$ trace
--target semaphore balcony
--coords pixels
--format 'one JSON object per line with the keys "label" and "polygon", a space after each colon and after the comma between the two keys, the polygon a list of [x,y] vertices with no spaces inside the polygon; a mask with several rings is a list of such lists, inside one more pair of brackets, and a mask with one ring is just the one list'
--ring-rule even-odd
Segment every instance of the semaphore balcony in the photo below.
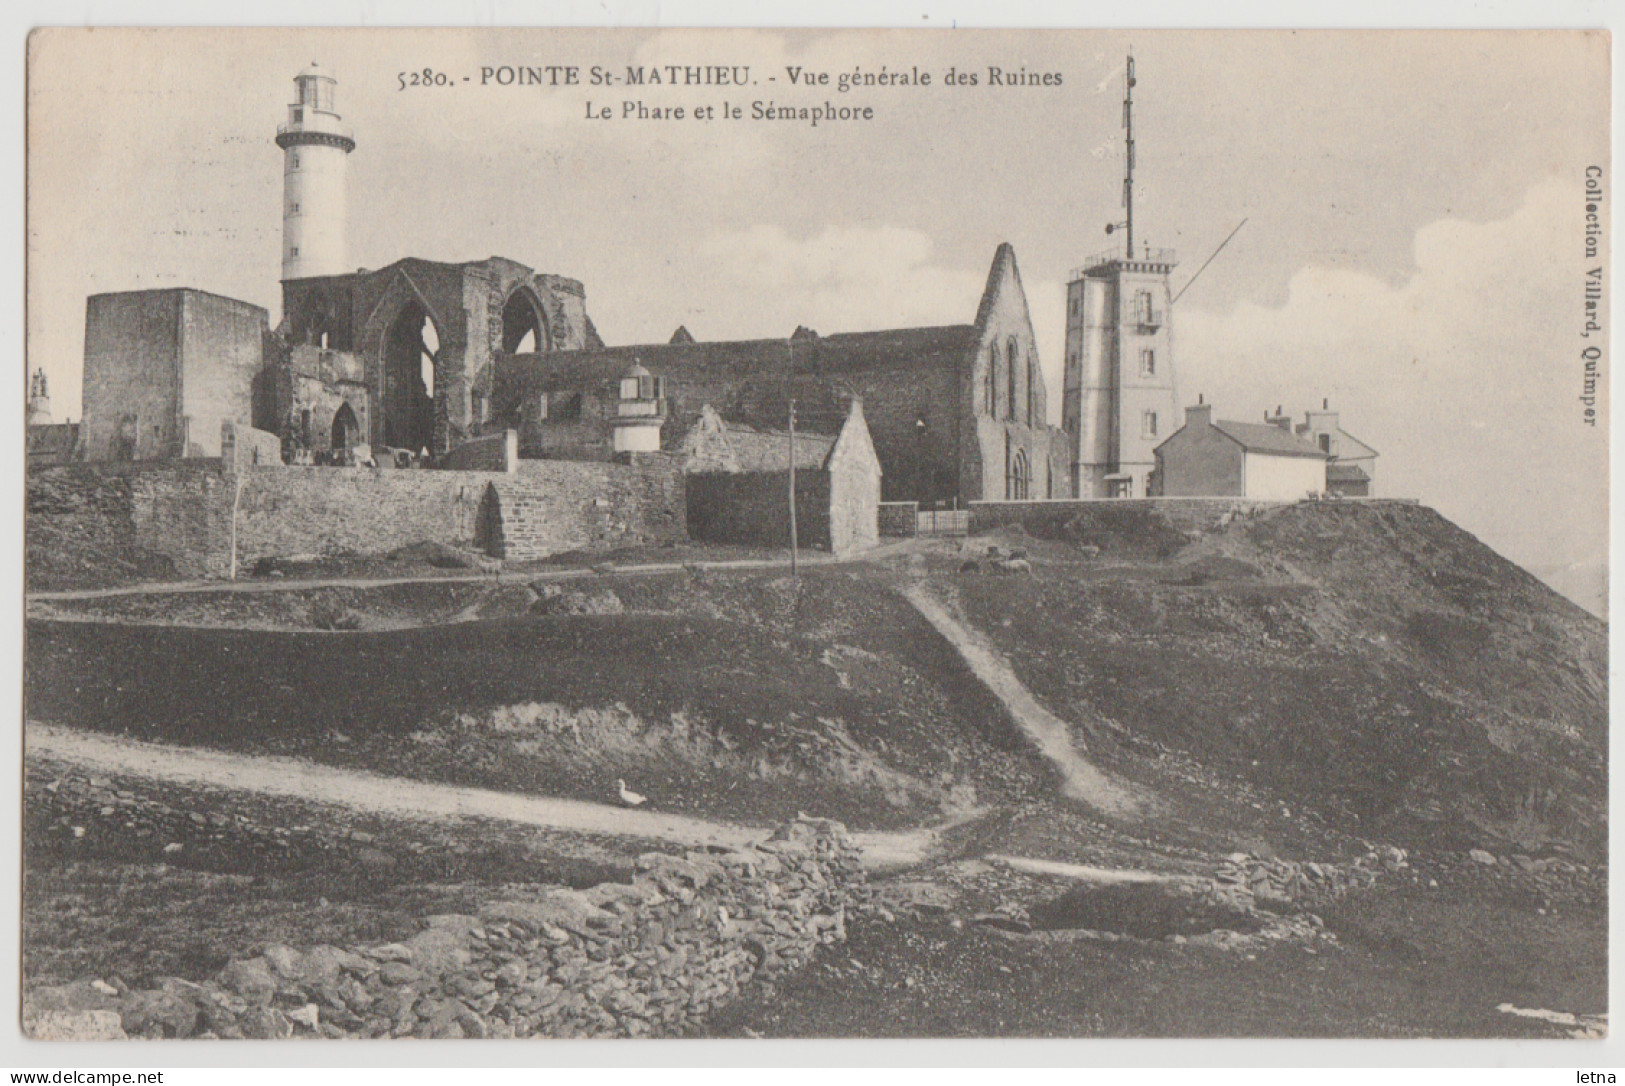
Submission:
{"label": "semaphore balcony", "polygon": [[1177,255],[1175,249],[1142,247],[1137,255],[1131,259],[1116,247],[1091,255],[1082,265],[1072,270],[1069,280],[1075,280],[1088,276],[1097,276],[1118,270],[1150,272],[1165,274],[1177,264]]}

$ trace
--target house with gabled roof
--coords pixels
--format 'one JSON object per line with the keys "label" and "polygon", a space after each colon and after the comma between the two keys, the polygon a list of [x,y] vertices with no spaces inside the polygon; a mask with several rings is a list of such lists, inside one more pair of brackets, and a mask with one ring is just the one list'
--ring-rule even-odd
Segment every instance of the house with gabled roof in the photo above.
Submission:
{"label": "house with gabled roof", "polygon": [[1331,456],[1327,469],[1328,492],[1347,497],[1371,497],[1374,485],[1376,450],[1343,429],[1340,424],[1339,413],[1329,408],[1329,399],[1323,399],[1322,410],[1305,412],[1305,421],[1296,425],[1295,432]]}
{"label": "house with gabled roof", "polygon": [[[749,448],[742,457],[728,439],[748,436],[744,430],[733,434],[708,406],[685,446],[685,494],[688,532],[698,541],[771,547],[788,546],[792,538],[788,496],[792,487],[788,434],[778,435],[770,446]],[[879,543],[878,518],[883,472],[865,416],[863,401],[853,397],[837,435],[797,435],[794,472],[795,516],[794,538],[803,546],[823,548],[838,556],[862,551]]]}
{"label": "house with gabled roof", "polygon": [[1327,492],[1327,466],[1330,456],[1306,438],[1293,432],[1289,420],[1281,417],[1258,424],[1213,419],[1211,405],[1201,402],[1186,409],[1185,425],[1154,449],[1157,492],[1166,497],[1229,496],[1262,500],[1291,501]]}

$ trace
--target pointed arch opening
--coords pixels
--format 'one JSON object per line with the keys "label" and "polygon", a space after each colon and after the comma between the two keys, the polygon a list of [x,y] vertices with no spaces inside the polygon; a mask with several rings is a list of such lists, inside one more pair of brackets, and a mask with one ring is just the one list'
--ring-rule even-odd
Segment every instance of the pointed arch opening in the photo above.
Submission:
{"label": "pointed arch opening", "polygon": [[989,345],[985,385],[986,413],[992,417],[997,417],[997,406],[998,374],[1000,357],[998,343],[994,342]]}
{"label": "pointed arch opening", "polygon": [[440,348],[440,338],[434,322],[420,301],[413,299],[406,304],[387,328],[384,339],[383,444],[416,452],[433,444],[435,380]]}
{"label": "pointed arch opening", "polygon": [[360,442],[360,425],[350,404],[346,402],[340,405],[332,422],[330,436],[330,448],[335,451],[347,450]]}
{"label": "pointed arch opening", "polygon": [[522,287],[510,295],[503,307],[502,318],[502,352],[509,354],[540,353],[548,348],[540,300],[530,289]]}
{"label": "pointed arch opening", "polygon": [[1027,501],[1030,496],[1030,467],[1025,451],[1017,449],[1012,457],[1010,464],[1010,474],[1007,480],[1007,500]]}
{"label": "pointed arch opening", "polygon": [[1007,377],[1008,386],[1006,404],[1006,412],[1009,420],[1016,421],[1018,417],[1018,389],[1020,368],[1018,340],[1012,335],[1007,342],[1006,355]]}

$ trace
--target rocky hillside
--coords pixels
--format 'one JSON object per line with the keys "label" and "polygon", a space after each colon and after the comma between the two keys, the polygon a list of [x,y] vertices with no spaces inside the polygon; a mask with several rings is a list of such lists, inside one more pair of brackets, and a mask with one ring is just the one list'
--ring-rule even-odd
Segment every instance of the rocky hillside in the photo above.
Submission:
{"label": "rocky hillside", "polygon": [[[940,589],[1009,656],[1023,680],[1104,757],[1132,773],[1136,765],[1178,754],[1263,789],[1291,808],[1313,810],[1352,834],[1460,849],[1487,842],[1526,852],[1575,850],[1600,857],[1606,842],[1607,627],[1428,508],[1400,503],[1312,504],[1238,512],[1190,531],[1151,521],[1119,533],[1063,529],[1044,540],[1003,538],[1028,550],[1033,576],[998,578],[967,573],[935,578]],[[1147,556],[1146,538],[1154,536],[1161,558]]]}
{"label": "rocky hillside", "polygon": [[[1415,846],[1597,856],[1605,840],[1606,626],[1425,507],[1385,501],[1160,514],[1140,505],[1101,512],[1087,525],[1049,519],[1034,538],[1018,527],[963,542],[921,540],[912,553],[790,577],[780,572],[603,574],[577,586],[498,583],[62,600],[29,630],[28,712],[33,719],[157,740],[319,760],[419,778],[603,800],[621,777],[665,808],[766,824],[809,808],[867,827],[899,826],[1047,801],[1070,818],[1044,760],[1012,723],[1009,705],[984,686],[906,597],[927,591],[993,647],[1092,760],[1158,798],[1146,818],[1165,839],[1195,842],[1215,825],[1288,841],[1306,813],[1327,831]],[[1016,575],[997,575],[982,557],[989,546],[1026,552]]]}

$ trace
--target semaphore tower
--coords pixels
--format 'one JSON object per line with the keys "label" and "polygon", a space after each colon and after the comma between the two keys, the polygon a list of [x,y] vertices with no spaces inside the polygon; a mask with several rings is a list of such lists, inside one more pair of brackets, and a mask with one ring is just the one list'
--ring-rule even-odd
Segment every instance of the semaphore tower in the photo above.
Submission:
{"label": "semaphore tower", "polygon": [[1177,260],[1172,250],[1135,246],[1133,197],[1135,158],[1133,119],[1134,60],[1130,54],[1126,66],[1123,124],[1125,131],[1124,222],[1107,225],[1106,232],[1124,231],[1125,245],[1092,256],[1068,278],[1063,424],[1069,439],[1072,495],[1081,498],[1144,497],[1154,462],[1152,450],[1174,430],[1177,407],[1170,333],[1171,307],[1168,277]]}

